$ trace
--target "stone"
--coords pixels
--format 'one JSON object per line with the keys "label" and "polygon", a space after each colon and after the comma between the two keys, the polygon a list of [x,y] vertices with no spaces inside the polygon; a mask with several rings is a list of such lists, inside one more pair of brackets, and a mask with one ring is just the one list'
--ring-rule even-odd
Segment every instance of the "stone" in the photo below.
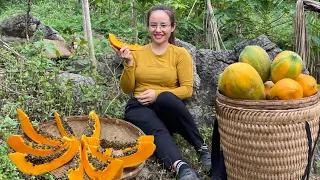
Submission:
{"label": "stone", "polygon": [[[17,14],[0,22],[0,34],[2,37],[2,39],[8,42],[26,42],[27,35],[26,32],[26,14]],[[46,25],[31,14],[30,13],[29,18],[28,35],[30,40],[33,41],[33,40],[39,38],[35,36],[37,36],[37,32],[38,30],[43,31],[43,36],[42,38],[54,40],[58,40],[65,41],[63,37],[55,30],[51,27]]]}
{"label": "stone", "polygon": [[69,81],[71,81],[73,89],[74,97],[75,102],[80,103],[85,109],[86,105],[82,102],[83,95],[80,88],[92,86],[96,83],[94,81],[91,77],[87,77],[80,75],[72,73],[62,72],[64,73],[59,74],[59,81],[61,84],[66,83]]}
{"label": "stone", "polygon": [[66,42],[65,41],[57,40],[44,39],[44,42],[47,43],[52,43],[55,47],[58,52],[59,52],[60,56],[61,57],[57,57],[56,53],[48,50],[45,51],[45,54],[48,58],[53,59],[67,59],[72,57],[73,55],[70,48]]}

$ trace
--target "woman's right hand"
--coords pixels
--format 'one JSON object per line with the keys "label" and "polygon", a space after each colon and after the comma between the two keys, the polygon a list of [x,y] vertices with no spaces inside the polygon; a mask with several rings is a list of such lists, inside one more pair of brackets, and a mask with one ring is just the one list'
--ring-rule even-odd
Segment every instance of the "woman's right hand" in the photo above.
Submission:
{"label": "woman's right hand", "polygon": [[127,46],[124,47],[119,50],[115,47],[111,45],[111,46],[118,55],[120,58],[124,59],[129,66],[133,65],[133,59],[134,59],[132,54],[130,50],[129,50]]}

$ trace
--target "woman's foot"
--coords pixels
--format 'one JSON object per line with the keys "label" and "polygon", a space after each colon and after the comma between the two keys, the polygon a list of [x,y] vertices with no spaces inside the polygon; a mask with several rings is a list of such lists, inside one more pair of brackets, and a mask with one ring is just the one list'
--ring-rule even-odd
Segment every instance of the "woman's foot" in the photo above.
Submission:
{"label": "woman's foot", "polygon": [[211,154],[208,149],[207,144],[206,146],[205,144],[201,146],[200,150],[198,150],[198,154],[200,161],[201,159],[202,165],[202,169],[206,172],[211,172],[212,165],[211,160]]}
{"label": "woman's foot", "polygon": [[188,164],[181,160],[179,160],[174,163],[174,166],[178,175],[178,180],[201,180],[201,179],[198,173],[188,165]]}
{"label": "woman's foot", "polygon": [[179,172],[178,180],[202,180],[197,172],[193,169],[189,167],[190,168],[186,168],[180,171]]}

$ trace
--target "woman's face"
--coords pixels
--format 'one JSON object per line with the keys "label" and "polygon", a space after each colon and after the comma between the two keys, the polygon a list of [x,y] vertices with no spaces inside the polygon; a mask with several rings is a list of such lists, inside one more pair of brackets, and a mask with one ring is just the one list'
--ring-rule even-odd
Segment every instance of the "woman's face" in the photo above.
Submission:
{"label": "woman's face", "polygon": [[153,42],[157,44],[168,43],[168,40],[171,34],[171,32],[173,32],[175,28],[175,23],[173,27],[172,28],[170,18],[169,16],[165,11],[161,10],[156,10],[151,13],[149,19],[149,23],[148,30]]}

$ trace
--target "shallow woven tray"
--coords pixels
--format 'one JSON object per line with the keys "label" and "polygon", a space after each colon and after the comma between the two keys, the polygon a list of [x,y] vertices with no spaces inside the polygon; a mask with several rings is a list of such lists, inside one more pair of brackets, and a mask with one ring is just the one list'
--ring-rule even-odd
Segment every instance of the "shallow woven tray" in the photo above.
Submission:
{"label": "shallow woven tray", "polygon": [[[112,119],[101,117],[99,117],[101,125],[101,132],[100,139],[104,138],[108,140],[117,140],[123,142],[133,141],[137,140],[139,136],[144,135],[143,131],[132,124],[120,119]],[[73,116],[71,117],[66,117],[65,119],[72,128],[78,137],[80,137],[86,126],[87,121],[89,116]],[[131,179],[138,175],[144,166],[145,162],[134,167],[126,168],[124,170],[121,180],[126,180]],[[55,121],[52,121],[40,126],[46,131],[54,136],[61,137],[57,127]],[[63,166],[50,172],[57,178],[65,177],[69,168],[69,162]],[[85,180],[89,180],[88,176],[85,173]]]}
{"label": "shallow woven tray", "polygon": [[313,96],[296,100],[237,100],[229,98],[217,92],[216,99],[216,111],[223,152],[224,154],[228,180],[301,180],[306,168],[308,161],[308,139],[306,133],[306,123],[309,123],[312,142],[312,149],[316,144],[319,131],[320,104],[319,99],[319,92]]}

